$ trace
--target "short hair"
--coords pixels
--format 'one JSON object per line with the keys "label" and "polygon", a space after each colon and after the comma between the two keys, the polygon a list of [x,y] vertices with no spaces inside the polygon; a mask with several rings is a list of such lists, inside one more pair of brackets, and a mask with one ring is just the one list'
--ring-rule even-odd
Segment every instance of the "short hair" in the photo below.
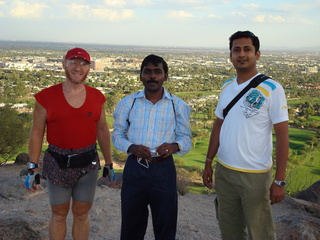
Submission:
{"label": "short hair", "polygon": [[144,58],[144,59],[141,65],[140,74],[141,76],[144,67],[149,63],[151,63],[155,66],[156,66],[160,63],[162,63],[163,68],[166,75],[168,72],[168,66],[166,62],[162,57],[152,54]]}
{"label": "short hair", "polygon": [[259,38],[252,33],[253,32],[247,31],[237,31],[237,32],[230,36],[229,41],[229,50],[231,51],[233,45],[233,41],[240,38],[251,38],[253,46],[255,47],[255,51],[257,52],[258,50],[259,52],[260,46]]}

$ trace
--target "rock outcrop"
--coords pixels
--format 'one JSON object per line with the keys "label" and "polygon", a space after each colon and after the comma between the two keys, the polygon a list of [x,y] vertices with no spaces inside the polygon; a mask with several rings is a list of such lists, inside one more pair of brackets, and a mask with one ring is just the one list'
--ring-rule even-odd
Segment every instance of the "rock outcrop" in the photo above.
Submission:
{"label": "rock outcrop", "polygon": [[[46,183],[44,179],[41,180],[42,190],[35,193],[29,192],[25,189],[19,176],[20,171],[24,166],[14,164],[0,167],[0,240],[24,240],[28,239],[37,240],[48,239],[48,231],[51,212],[46,191]],[[318,203],[319,196],[318,187],[318,182],[306,190],[307,198],[302,192],[298,194],[293,198],[287,196],[281,203],[272,205],[272,209],[277,233],[278,240],[320,240],[320,223],[319,212],[320,207]],[[179,210],[177,236],[177,240],[220,240],[217,218],[215,218],[215,211],[213,203],[214,195],[200,195],[189,193],[183,196],[179,196]],[[113,189],[101,184],[101,186],[97,186],[95,201],[91,211],[90,219],[91,223],[90,240],[118,240],[120,237],[121,214],[120,209],[120,189]],[[68,228],[66,240],[72,239],[71,234],[72,216],[70,212],[67,220]],[[145,239],[153,239],[152,223],[149,217],[149,223]],[[311,203],[305,199],[312,199]]]}

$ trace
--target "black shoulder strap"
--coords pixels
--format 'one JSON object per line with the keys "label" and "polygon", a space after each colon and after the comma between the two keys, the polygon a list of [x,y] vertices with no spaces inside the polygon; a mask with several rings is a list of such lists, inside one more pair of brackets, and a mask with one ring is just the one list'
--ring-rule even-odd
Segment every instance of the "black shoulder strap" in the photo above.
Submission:
{"label": "black shoulder strap", "polygon": [[[136,99],[135,97],[132,103],[131,107],[129,111],[127,120],[126,120],[128,124],[129,127],[130,125],[129,117],[132,109],[135,103]],[[171,92],[170,94],[172,98],[171,100],[174,113],[175,117],[175,121],[177,122],[176,113],[175,107],[173,99]]]}
{"label": "black shoulder strap", "polygon": [[172,104],[175,117],[176,119],[176,112],[174,103],[172,95],[172,93],[170,93],[170,94],[172,98],[171,100]]}
{"label": "black shoulder strap", "polygon": [[129,117],[132,109],[135,103],[136,99],[135,97],[132,103],[130,110],[129,108],[128,116],[127,120],[126,120],[128,124],[129,127],[130,125]]}
{"label": "black shoulder strap", "polygon": [[253,79],[251,81],[235,98],[229,103],[225,109],[223,109],[223,117],[225,118],[227,115],[229,111],[235,104],[249,89],[257,87],[260,83],[267,79],[269,79],[269,77],[263,74],[257,76]]}

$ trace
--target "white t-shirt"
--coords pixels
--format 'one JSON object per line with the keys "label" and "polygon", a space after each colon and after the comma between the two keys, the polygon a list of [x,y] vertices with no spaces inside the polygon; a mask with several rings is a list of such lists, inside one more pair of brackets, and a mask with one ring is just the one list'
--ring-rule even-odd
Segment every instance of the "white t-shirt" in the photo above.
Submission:
{"label": "white t-shirt", "polygon": [[272,131],[273,125],[284,121],[288,121],[288,112],[286,99],[284,91],[281,85],[272,79],[268,79],[261,83],[256,88],[252,88],[246,93],[239,100],[230,110],[225,119],[223,117],[223,110],[238,93],[250,83],[251,79],[239,85],[234,77],[225,82],[222,87],[222,91],[220,97],[215,113],[218,118],[224,119],[220,134],[218,153],[218,159],[221,164],[228,168],[245,172],[267,172],[272,166]]}

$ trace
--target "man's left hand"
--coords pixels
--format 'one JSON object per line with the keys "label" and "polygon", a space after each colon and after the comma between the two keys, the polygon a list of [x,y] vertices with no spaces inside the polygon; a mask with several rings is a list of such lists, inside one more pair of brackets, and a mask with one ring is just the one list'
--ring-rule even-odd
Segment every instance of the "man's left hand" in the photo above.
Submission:
{"label": "man's left hand", "polygon": [[270,188],[270,196],[271,204],[278,203],[282,201],[284,199],[285,195],[285,188],[278,185],[274,183],[273,182]]}
{"label": "man's left hand", "polygon": [[179,149],[178,144],[176,143],[165,143],[161,144],[158,148],[157,146],[156,152],[157,151],[159,155],[165,158],[169,157],[170,156],[174,153],[178,151]]}
{"label": "man's left hand", "polygon": [[101,178],[97,180],[99,184],[103,183],[106,183],[106,181],[108,177],[108,181],[107,185],[113,187],[115,187],[116,175],[113,168],[113,164],[111,163],[112,164],[105,165],[103,169],[103,173]]}
{"label": "man's left hand", "polygon": [[22,177],[22,180],[26,188],[31,191],[34,192],[37,190],[41,189],[40,184],[40,175],[37,171],[33,171],[29,169],[23,169],[20,173],[20,177]]}

